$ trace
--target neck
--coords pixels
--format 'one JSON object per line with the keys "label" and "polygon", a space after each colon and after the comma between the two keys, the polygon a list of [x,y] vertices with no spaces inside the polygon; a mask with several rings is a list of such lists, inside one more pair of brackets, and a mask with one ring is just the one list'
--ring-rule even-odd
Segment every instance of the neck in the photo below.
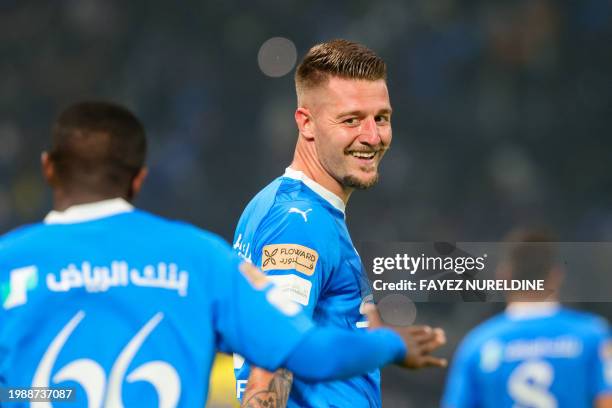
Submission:
{"label": "neck", "polygon": [[56,211],[64,211],[70,207],[77,205],[86,204],[110,199],[117,198],[123,198],[129,201],[131,201],[124,195],[119,194],[115,195],[102,194],[93,192],[88,192],[68,193],[62,190],[56,189],[53,194],[53,209]]}
{"label": "neck", "polygon": [[302,172],[308,177],[336,195],[341,198],[346,205],[354,188],[345,187],[327,172],[319,160],[316,153],[316,148],[313,141],[308,141],[299,134],[293,160],[290,167],[294,169]]}

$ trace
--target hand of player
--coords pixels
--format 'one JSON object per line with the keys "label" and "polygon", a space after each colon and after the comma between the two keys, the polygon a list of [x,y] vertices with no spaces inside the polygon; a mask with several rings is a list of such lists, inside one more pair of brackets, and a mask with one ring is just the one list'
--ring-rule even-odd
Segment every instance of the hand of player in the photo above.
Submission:
{"label": "hand of player", "polygon": [[388,325],[383,322],[378,311],[374,305],[367,305],[366,312],[369,322],[369,329],[374,329],[384,327],[391,329],[400,335],[404,342],[408,351],[402,364],[401,365],[407,368],[416,369],[427,367],[447,367],[447,359],[432,356],[430,353],[446,343],[445,332],[440,328],[433,328],[425,325],[404,327]]}

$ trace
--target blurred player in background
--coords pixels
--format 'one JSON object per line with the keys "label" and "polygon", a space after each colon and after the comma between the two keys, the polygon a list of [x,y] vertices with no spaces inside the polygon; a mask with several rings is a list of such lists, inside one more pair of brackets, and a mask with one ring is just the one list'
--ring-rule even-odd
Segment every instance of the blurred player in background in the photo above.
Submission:
{"label": "blurred player in background", "polygon": [[[443,342],[428,328],[392,329],[384,327],[365,333],[315,327],[293,302],[283,302],[282,294],[272,287],[258,268],[241,260],[221,238],[187,224],[167,220],[136,209],[130,203],[145,181],[145,131],[136,117],[124,108],[103,102],[86,102],[72,106],[60,115],[53,129],[51,150],[42,157],[43,174],[53,190],[54,208],[41,223],[26,226],[0,237],[0,399],[10,403],[9,387],[73,387],[77,406],[106,407],[203,407],[206,400],[209,372],[216,349],[243,354],[251,362],[271,370],[284,366],[310,381],[337,379],[362,373],[395,360],[410,368],[444,362],[427,354]],[[275,403],[272,396],[260,395],[261,403],[271,408]],[[9,406],[26,406],[24,401]]]}
{"label": "blurred player in background", "polygon": [[514,242],[505,261],[498,270],[500,277],[506,279],[544,279],[547,292],[510,292],[506,312],[489,320],[470,332],[458,349],[453,360],[442,404],[444,408],[562,408],[607,408],[612,407],[612,346],[608,324],[598,316],[563,308],[549,292],[558,293],[563,274],[549,236],[543,233],[523,231],[512,234],[509,241]]}
{"label": "blurred player in background", "polygon": [[[386,81],[386,64],[373,51],[359,44],[343,40],[334,40],[312,47],[296,70],[295,79],[297,102],[295,117],[299,133],[293,161],[285,173],[259,192],[244,210],[235,233],[234,248],[245,258],[263,269],[269,278],[305,310],[319,324],[356,330],[367,326],[367,320],[363,313],[364,306],[371,297],[369,285],[345,224],[345,206],[354,189],[366,189],[374,185],[378,178],[378,166],[392,140],[391,108]],[[380,374],[378,370],[343,381],[314,384],[295,379],[286,369],[271,373],[244,363],[240,356],[236,356],[237,396],[249,407],[254,395],[276,386],[279,401],[285,401],[290,391],[288,407],[377,407],[381,405],[380,390]],[[438,328],[434,334],[443,336]]]}

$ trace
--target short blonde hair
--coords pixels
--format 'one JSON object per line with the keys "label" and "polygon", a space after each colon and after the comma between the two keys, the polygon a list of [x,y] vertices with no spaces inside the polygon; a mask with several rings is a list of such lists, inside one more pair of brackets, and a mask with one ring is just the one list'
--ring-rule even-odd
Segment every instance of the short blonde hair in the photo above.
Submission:
{"label": "short blonde hair", "polygon": [[361,44],[342,39],[336,39],[315,45],[310,49],[296,69],[295,78],[296,93],[299,97],[305,90],[317,87],[327,82],[330,76],[334,76],[346,79],[373,80],[386,80],[387,75],[385,62],[370,49]]}

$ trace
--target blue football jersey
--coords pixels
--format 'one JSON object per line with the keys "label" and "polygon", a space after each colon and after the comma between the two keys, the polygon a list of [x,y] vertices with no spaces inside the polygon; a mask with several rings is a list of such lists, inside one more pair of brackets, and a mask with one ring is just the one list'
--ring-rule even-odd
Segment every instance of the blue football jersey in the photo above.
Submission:
{"label": "blue football jersey", "polygon": [[[285,174],[275,180],[256,195],[243,212],[235,232],[234,247],[242,256],[261,268],[276,285],[295,302],[301,305],[317,324],[357,330],[367,326],[367,319],[361,312],[363,303],[371,299],[369,284],[359,256],[352,243],[345,223],[344,204],[341,199],[298,171],[287,169]],[[367,374],[346,380],[321,383],[307,383],[294,378],[288,407],[377,407],[381,405],[380,394],[380,372],[376,370]],[[237,395],[240,399],[249,374],[249,365],[236,355],[235,360],[235,370],[237,381]]]}
{"label": "blue football jersey", "polygon": [[489,320],[472,331],[463,341],[454,357],[442,405],[446,408],[490,407],[501,408],[592,408],[597,395],[612,392],[612,353],[609,328],[604,320],[594,315],[570,310],[549,303],[511,304],[506,312]]}
{"label": "blue football jersey", "polygon": [[[70,208],[62,213],[52,212],[43,223],[23,227],[0,238],[0,387],[74,387],[77,406],[148,407],[203,407],[206,401],[209,373],[216,349],[227,352],[238,352],[254,363],[276,370],[312,326],[309,317],[286,309],[291,318],[271,304],[271,292],[263,274],[237,256],[230,246],[218,237],[187,224],[167,220],[133,208],[120,198]],[[277,334],[266,341],[261,337],[261,331]]]}

